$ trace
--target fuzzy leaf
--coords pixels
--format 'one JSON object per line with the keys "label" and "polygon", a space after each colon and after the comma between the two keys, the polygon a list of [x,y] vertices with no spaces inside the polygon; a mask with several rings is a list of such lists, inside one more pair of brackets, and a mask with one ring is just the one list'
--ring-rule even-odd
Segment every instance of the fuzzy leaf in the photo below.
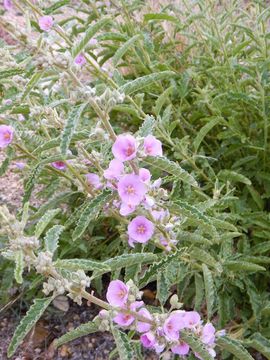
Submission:
{"label": "fuzzy leaf", "polygon": [[98,331],[98,325],[92,322],[88,322],[88,323],[83,324],[72,330],[68,332],[59,338],[55,341],[55,346],[56,348],[66,343],[74,340],[81,337]]}
{"label": "fuzzy leaf", "polygon": [[193,141],[193,145],[195,150],[195,152],[197,152],[199,148],[201,143],[204,139],[208,132],[215,126],[219,123],[221,123],[225,120],[221,117],[215,117],[211,118],[211,117],[207,119],[208,121],[200,130]]}
{"label": "fuzzy leaf", "polygon": [[132,349],[130,340],[127,335],[123,332],[117,329],[117,328],[113,326],[111,327],[113,336],[115,341],[119,357],[119,360],[134,360],[134,354]]}
{"label": "fuzzy leaf", "polygon": [[47,231],[44,241],[45,247],[45,249],[53,254],[56,250],[58,246],[58,241],[61,234],[64,229],[64,226],[60,225],[55,225]]}
{"label": "fuzzy leaf", "polygon": [[42,315],[51,302],[53,298],[51,297],[49,298],[39,299],[35,299],[34,302],[16,329],[8,348],[8,357],[11,357],[15,352],[18,347],[22,342],[25,337]]}
{"label": "fuzzy leaf", "polygon": [[35,72],[27,84],[23,93],[21,97],[21,101],[23,101],[35,86],[41,78],[44,72],[42,71],[37,71],[39,72]]}
{"label": "fuzzy leaf", "polygon": [[234,355],[238,360],[254,360],[253,358],[243,346],[238,342],[237,341],[226,336],[221,336],[223,337],[219,337],[216,342],[218,346],[222,349],[227,351]]}
{"label": "fuzzy leaf", "polygon": [[65,259],[63,260],[57,260],[54,264],[57,268],[71,270],[78,271],[76,270],[93,271],[100,271],[105,273],[106,272],[110,272],[110,267],[106,264],[99,261],[97,261],[86,259]]}
{"label": "fuzzy leaf", "polygon": [[157,255],[150,253],[133,253],[131,254],[124,254],[107,260],[102,264],[109,266],[109,268],[113,271],[123,268],[138,264],[144,264],[151,263],[157,260],[158,259]]}
{"label": "fuzzy leaf", "polygon": [[60,209],[52,209],[50,210],[49,210],[41,217],[36,226],[35,231],[35,237],[39,238],[42,233],[51,221],[60,211]]}
{"label": "fuzzy leaf", "polygon": [[22,284],[23,282],[22,273],[23,275],[24,265],[24,259],[22,250],[15,252],[15,265],[14,276],[17,283]]}
{"label": "fuzzy leaf", "polygon": [[75,240],[82,236],[85,231],[92,220],[94,220],[99,214],[103,207],[108,201],[111,195],[111,191],[104,190],[103,192],[93,199],[89,200],[88,204],[84,209],[78,221],[77,225],[72,234],[73,241],[74,240]]}
{"label": "fuzzy leaf", "polygon": [[128,95],[154,83],[158,81],[164,80],[168,80],[171,78],[176,76],[176,73],[175,73],[171,71],[163,71],[161,72],[143,76],[136,79],[128,82],[120,87],[119,91]]}
{"label": "fuzzy leaf", "polygon": [[20,68],[14,68],[12,69],[0,71],[0,80],[15,76],[16,75],[22,75],[20,74],[24,73],[24,69]]}
{"label": "fuzzy leaf", "polygon": [[136,34],[122,45],[122,46],[118,48],[114,55],[112,59],[114,66],[118,66],[117,65],[130,48],[132,48],[137,41],[141,38],[141,34]]}
{"label": "fuzzy leaf", "polygon": [[86,32],[83,38],[78,44],[73,47],[71,51],[73,59],[74,58],[78,55],[78,54],[82,52],[87,45],[89,41],[100,29],[104,27],[110,22],[110,18],[108,17],[102,17],[101,19],[94,24],[89,26],[88,27]]}
{"label": "fuzzy leaf", "polygon": [[205,264],[202,265],[203,273],[205,288],[205,294],[206,298],[207,310],[208,319],[210,320],[213,314],[213,309],[215,301],[215,288],[213,279],[211,271],[208,268]]}
{"label": "fuzzy leaf", "polygon": [[181,334],[181,339],[190,346],[191,349],[198,354],[199,354],[202,359],[203,360],[213,360],[212,356],[209,353],[206,349],[203,343],[197,338],[186,332],[182,331]]}
{"label": "fuzzy leaf", "polygon": [[154,112],[158,116],[164,104],[167,102],[169,95],[171,95],[171,94],[173,90],[173,86],[171,86],[165,90],[157,99],[155,103]]}
{"label": "fuzzy leaf", "polygon": [[265,268],[261,266],[256,264],[243,261],[225,261],[223,264],[226,268],[234,272],[243,271],[251,272],[262,271],[266,271],[266,269]]}
{"label": "fuzzy leaf", "polygon": [[164,157],[152,157],[148,157],[143,159],[143,162],[149,166],[153,167],[160,170],[160,171],[164,171],[176,177],[180,180],[192,186],[197,187],[198,187],[198,184],[191,174],[190,175],[187,171],[180,167],[180,165],[176,163],[171,161]]}
{"label": "fuzzy leaf", "polygon": [[177,17],[172,16],[165,13],[149,13],[144,15],[144,20],[147,21],[157,20],[174,22],[175,23],[179,23],[179,19],[177,19]]}
{"label": "fuzzy leaf", "polygon": [[200,307],[204,298],[204,282],[202,277],[197,272],[195,275],[195,304],[194,306],[195,310],[199,311],[200,309]]}
{"label": "fuzzy leaf", "polygon": [[55,11],[59,9],[65,5],[69,4],[70,2],[70,0],[61,0],[59,1],[58,1],[51,6],[45,9],[44,12],[47,15],[54,13]]}
{"label": "fuzzy leaf", "polygon": [[223,181],[239,182],[243,183],[247,185],[251,185],[251,181],[246,177],[245,176],[234,171],[228,170],[221,170],[218,174],[218,176],[219,178],[225,180]]}
{"label": "fuzzy leaf", "polygon": [[259,333],[255,333],[246,341],[245,342],[246,345],[253,348],[262,354],[268,359],[270,359],[270,340],[266,338]]}
{"label": "fuzzy leaf", "polygon": [[151,134],[152,134],[153,129],[155,125],[156,120],[155,119],[153,116],[146,115],[144,121],[139,129],[136,134],[136,136],[141,137],[145,137]]}
{"label": "fuzzy leaf", "polygon": [[68,117],[68,118],[62,133],[61,136],[60,148],[62,155],[66,155],[68,149],[73,135],[75,131],[82,113],[87,104],[81,104],[83,105],[73,107],[70,111]]}

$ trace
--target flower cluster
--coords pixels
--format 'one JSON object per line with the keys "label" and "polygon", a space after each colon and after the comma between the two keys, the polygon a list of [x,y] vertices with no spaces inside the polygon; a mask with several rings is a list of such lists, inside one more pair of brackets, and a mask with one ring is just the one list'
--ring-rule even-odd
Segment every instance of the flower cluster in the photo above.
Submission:
{"label": "flower cluster", "polygon": [[[216,336],[222,335],[222,332],[216,332],[215,328],[211,322],[203,324],[199,313],[195,311],[174,310],[166,313],[151,314],[146,308],[144,303],[141,299],[141,293],[131,280],[126,284],[119,280],[113,280],[109,285],[106,296],[109,303],[112,307],[112,321],[122,328],[136,330],[140,335],[140,342],[146,348],[152,349],[159,353],[170,350],[173,353],[179,355],[188,355],[190,351],[189,345],[180,337],[185,332],[198,338],[213,359],[216,355],[214,348]],[[110,311],[101,310],[100,314],[100,318],[107,321],[110,317]],[[196,358],[200,358],[200,355],[195,353]],[[179,308],[179,306],[174,307]]]}

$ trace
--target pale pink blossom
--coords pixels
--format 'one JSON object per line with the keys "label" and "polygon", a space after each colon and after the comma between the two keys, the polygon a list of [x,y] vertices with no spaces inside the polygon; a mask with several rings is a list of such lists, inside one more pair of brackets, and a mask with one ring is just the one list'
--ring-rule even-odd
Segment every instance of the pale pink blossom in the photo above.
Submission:
{"label": "pale pink blossom", "polygon": [[21,170],[25,168],[24,167],[26,166],[26,163],[22,162],[15,162],[16,167]]}
{"label": "pale pink blossom", "polygon": [[[148,332],[151,328],[151,324],[146,322],[140,321],[138,321],[136,325],[136,330],[141,333]],[[138,311],[138,314],[150,320],[152,320],[152,317],[150,313],[147,309],[143,308]]]}
{"label": "pale pink blossom", "polygon": [[153,348],[156,344],[157,342],[155,336],[152,332],[148,332],[142,335],[141,334],[140,340],[142,344],[145,348]]}
{"label": "pale pink blossom", "polygon": [[108,180],[116,180],[120,178],[124,171],[124,165],[122,161],[115,159],[113,159],[110,163],[108,169],[107,168],[104,172],[104,177]]}
{"label": "pale pink blossom", "polygon": [[211,323],[207,323],[207,324],[203,326],[202,330],[201,341],[206,344],[209,345],[213,345],[215,341],[215,333],[216,331],[214,327]]}
{"label": "pale pink blossom", "polygon": [[145,243],[149,241],[153,235],[154,231],[154,224],[146,218],[143,216],[137,216],[132,220],[128,226],[128,234],[131,239],[135,242],[141,243]]}
{"label": "pale pink blossom", "polygon": [[136,157],[137,149],[137,143],[135,138],[131,135],[127,134],[128,135],[119,135],[116,140],[112,147],[112,152],[115,158],[123,162],[124,161],[131,160],[135,158]]}
{"label": "pale pink blossom", "polygon": [[179,344],[175,345],[171,347],[171,351],[175,354],[181,355],[183,356],[188,354],[189,353],[189,349],[190,349],[188,344],[184,342],[180,341]]}
{"label": "pale pink blossom", "polygon": [[84,55],[82,54],[80,54],[76,56],[74,60],[74,63],[77,65],[82,66],[86,63],[86,59]]}
{"label": "pale pink blossom", "polygon": [[140,179],[138,175],[130,174],[124,176],[119,180],[118,185],[118,193],[122,201],[127,204],[132,206],[136,206],[137,205],[143,200],[146,193],[147,189],[145,185]]}
{"label": "pale pink blossom", "polygon": [[44,16],[43,16],[39,18],[38,22],[40,29],[47,32],[50,31],[53,25],[53,20],[52,16],[46,15]]}
{"label": "pale pink blossom", "polygon": [[12,6],[12,1],[10,0],[4,0],[3,5],[6,11],[7,10],[8,11],[12,9],[13,5]]}
{"label": "pale pink blossom", "polygon": [[102,188],[103,185],[102,184],[100,181],[100,179],[98,175],[94,173],[89,173],[85,175],[88,183],[89,183],[89,185],[96,189],[98,189]]}
{"label": "pale pink blossom", "polygon": [[163,330],[166,336],[169,340],[178,340],[179,338],[179,331],[185,327],[184,313],[183,312],[175,311],[177,312],[172,312],[169,316],[165,321],[163,328]]}
{"label": "pale pink blossom", "polygon": [[146,155],[151,156],[162,156],[163,152],[162,151],[162,146],[161,142],[152,135],[148,135],[144,140],[144,151]]}
{"label": "pale pink blossom", "polygon": [[107,292],[106,297],[110,305],[123,307],[126,303],[128,298],[129,288],[129,287],[119,280],[114,280],[110,282]]}
{"label": "pale pink blossom", "polygon": [[123,216],[128,216],[130,214],[135,211],[136,207],[131,205],[125,204],[127,203],[122,203],[120,207],[119,213]]}
{"label": "pale pink blossom", "polygon": [[14,134],[14,128],[8,125],[0,125],[0,149],[6,147],[12,142]]}
{"label": "pale pink blossom", "polygon": [[56,162],[52,162],[51,165],[55,168],[62,171],[66,169],[66,165],[65,162],[61,161],[54,161]]}
{"label": "pale pink blossom", "polygon": [[149,170],[145,168],[140,168],[139,171],[139,176],[142,181],[146,183],[150,183],[149,182],[151,178],[151,174]]}
{"label": "pale pink blossom", "polygon": [[187,311],[184,316],[185,326],[187,328],[191,328],[191,329],[200,324],[201,320],[199,313],[195,311]]}

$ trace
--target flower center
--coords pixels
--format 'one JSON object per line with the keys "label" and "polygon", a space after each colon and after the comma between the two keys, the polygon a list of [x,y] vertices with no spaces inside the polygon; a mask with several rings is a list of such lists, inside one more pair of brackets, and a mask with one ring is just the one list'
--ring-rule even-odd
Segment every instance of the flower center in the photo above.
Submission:
{"label": "flower center", "polygon": [[128,156],[129,156],[133,154],[134,150],[135,150],[133,146],[129,145],[126,149],[125,152],[127,157]]}
{"label": "flower center", "polygon": [[142,234],[144,234],[146,231],[146,229],[144,225],[139,225],[137,228],[137,233]]}
{"label": "flower center", "polygon": [[128,185],[126,188],[126,193],[130,195],[133,194],[135,194],[135,190],[133,186],[132,185]]}
{"label": "flower center", "polygon": [[125,296],[125,291],[124,290],[120,290],[118,294],[118,295],[120,298],[124,298]]}
{"label": "flower center", "polygon": [[5,135],[3,136],[5,140],[10,140],[11,137],[9,133],[7,132],[3,134]]}

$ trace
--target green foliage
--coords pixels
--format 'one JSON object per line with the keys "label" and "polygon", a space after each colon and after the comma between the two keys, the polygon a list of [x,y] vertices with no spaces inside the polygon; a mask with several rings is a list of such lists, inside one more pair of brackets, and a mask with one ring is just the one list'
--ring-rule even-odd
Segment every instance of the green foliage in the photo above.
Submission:
{"label": "green foliage", "polygon": [[8,357],[11,357],[14,353],[25,337],[40,318],[44,312],[51,302],[53,298],[46,298],[42,299],[35,299],[34,302],[24,317],[21,321],[19,325],[16,329],[8,348]]}
{"label": "green foliage", "polygon": [[112,334],[113,334],[116,345],[117,350],[119,357],[120,360],[130,360],[134,359],[134,354],[131,345],[130,340],[127,335],[123,332],[112,326],[111,328],[112,330]]}
{"label": "green foliage", "polygon": [[51,209],[53,210],[48,210],[40,219],[37,224],[35,230],[35,235],[38,239],[48,225],[57,214],[59,214],[60,210],[61,209]]}
{"label": "green foliage", "polygon": [[243,346],[238,342],[237,341],[227,337],[228,336],[218,337],[217,344],[223,349],[221,350],[225,350],[232,354],[237,358],[235,359],[244,360],[254,360],[253,358]]}
{"label": "green foliage", "polygon": [[58,246],[58,241],[61,234],[64,229],[64,226],[60,225],[54,225],[53,227],[48,230],[44,239],[45,249],[53,254],[56,250]]}
{"label": "green foliage", "polygon": [[72,330],[71,330],[56,340],[55,344],[55,347],[59,347],[66,343],[74,340],[83,336],[85,336],[95,332],[98,330],[98,325],[92,322],[88,322],[88,323],[83,324]]}

